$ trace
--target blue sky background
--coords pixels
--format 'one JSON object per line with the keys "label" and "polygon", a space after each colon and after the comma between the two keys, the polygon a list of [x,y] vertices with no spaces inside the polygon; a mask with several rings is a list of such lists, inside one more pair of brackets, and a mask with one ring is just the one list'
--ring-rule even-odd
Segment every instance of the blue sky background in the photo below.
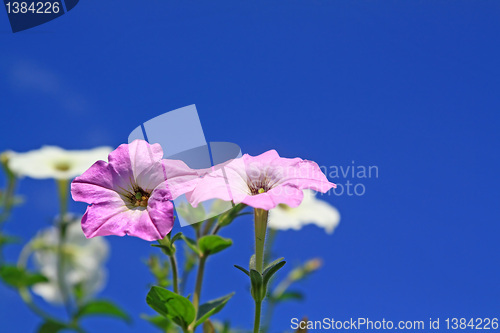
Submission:
{"label": "blue sky background", "polygon": [[[300,261],[317,256],[324,257],[325,267],[299,287],[308,293],[306,301],[278,307],[273,327],[277,333],[288,329],[291,318],[307,315],[310,319],[364,317],[393,320],[426,320],[430,317],[495,317],[500,309],[499,143],[500,1],[249,1],[108,1],[86,0],[58,19],[25,32],[11,34],[6,14],[0,9],[0,150],[27,151],[48,143],[72,150],[125,143],[130,131],[143,122],[165,112],[196,103],[207,140],[237,142],[245,153],[256,154],[275,148],[282,156],[307,158],[326,166],[377,165],[380,177],[369,179],[334,179],[338,182],[363,183],[367,192],[362,196],[330,196],[325,198],[340,210],[343,221],[332,236],[313,226],[279,234],[275,252],[289,261],[282,275]],[[136,316],[140,313],[152,313],[144,301],[151,278],[142,261],[154,250],[144,241],[130,237],[107,237],[112,247],[109,284],[101,296],[118,302],[135,317],[132,327],[113,319],[89,319],[84,325],[90,332],[155,332],[153,328]],[[218,317],[227,318],[240,327],[252,326],[252,305],[245,276],[231,265],[245,265],[253,249],[252,219],[241,218],[222,234],[233,238],[236,245],[211,259],[201,301],[236,291],[236,295]],[[49,225],[58,208],[53,182],[24,179],[18,191],[26,197],[26,205],[16,210],[5,229],[28,239],[40,228]],[[32,332],[40,322],[25,306],[14,291],[0,285],[0,326],[5,333]],[[14,261],[21,247],[11,246],[6,256]],[[83,214],[85,205],[73,203],[72,210]]]}

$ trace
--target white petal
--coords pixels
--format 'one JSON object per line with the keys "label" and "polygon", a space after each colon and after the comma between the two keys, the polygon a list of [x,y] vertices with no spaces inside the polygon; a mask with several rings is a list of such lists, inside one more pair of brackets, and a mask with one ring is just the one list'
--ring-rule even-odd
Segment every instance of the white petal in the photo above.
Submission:
{"label": "white petal", "polygon": [[26,176],[38,179],[52,178],[57,179],[71,179],[83,173],[94,163],[98,160],[106,160],[109,153],[112,149],[109,147],[100,147],[88,150],[65,150],[56,146],[43,146],[42,148],[24,153],[11,153],[9,160],[9,168],[15,173],[20,176]]}
{"label": "white petal", "polygon": [[309,224],[314,224],[325,229],[327,233],[332,233],[339,223],[340,221],[340,215],[337,209],[325,201],[316,199],[315,192],[308,190],[304,190],[304,198],[301,204],[295,208],[284,208],[279,206],[269,212],[269,227],[275,229],[283,230],[292,229],[298,230],[302,228],[302,226]]}
{"label": "white petal", "polygon": [[[107,241],[101,237],[91,239],[87,239],[84,235],[79,222],[80,218],[76,218],[69,226],[67,232],[67,237],[64,249],[64,258],[65,262],[63,275],[64,277],[64,283],[71,292],[77,284],[81,284],[87,296],[91,296],[103,288],[105,283],[107,273],[103,266],[109,254],[109,247]],[[58,261],[56,251],[59,240],[58,230],[54,227],[50,227],[38,233],[33,242],[39,249],[35,251],[34,257],[35,263],[39,269],[49,280],[49,282],[35,285],[32,291],[51,303],[61,303],[61,296],[58,288],[57,265]]]}

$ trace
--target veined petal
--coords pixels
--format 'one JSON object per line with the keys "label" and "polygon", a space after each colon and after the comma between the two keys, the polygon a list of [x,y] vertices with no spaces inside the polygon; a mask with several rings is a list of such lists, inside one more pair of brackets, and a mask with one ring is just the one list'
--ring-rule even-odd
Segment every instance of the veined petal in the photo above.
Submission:
{"label": "veined petal", "polygon": [[82,175],[74,179],[71,185],[71,193],[73,200],[90,203],[98,203],[110,201],[114,201],[120,198],[119,194],[117,192],[118,188],[115,188],[116,184],[114,182],[113,168],[107,163],[103,161],[97,161]]}
{"label": "veined petal", "polygon": [[199,203],[207,200],[216,198],[226,201],[233,201],[236,203],[241,203],[250,194],[251,194],[245,178],[246,174],[241,168],[242,164],[240,159],[236,159],[221,167],[217,167],[214,171],[204,175],[197,183],[193,191],[186,194],[187,199],[193,207],[197,207]]}
{"label": "veined petal", "polygon": [[292,207],[297,207],[301,202],[303,198],[303,192],[295,187],[287,185],[283,185],[272,189],[270,191],[255,195],[246,196],[242,202],[252,207],[267,210],[274,208],[279,204],[286,204]]}
{"label": "veined petal", "polygon": [[300,189],[310,189],[324,193],[331,189],[336,187],[336,185],[328,181],[328,180],[319,167],[317,163],[306,160],[302,160],[294,167],[288,167],[283,170],[285,170],[283,178],[279,183],[293,185]]}
{"label": "veined petal", "polygon": [[127,145],[130,160],[131,164],[131,168],[136,179],[142,174],[148,170],[150,170],[152,165],[160,164],[163,157],[163,151],[160,144],[150,144],[143,140],[136,140],[131,143]]}
{"label": "veined petal", "polygon": [[200,179],[200,173],[204,174],[211,171],[210,169],[206,170],[197,170],[189,168],[183,161],[179,160],[174,160],[164,159],[162,161],[164,169],[164,175],[166,180],[173,199],[175,199],[181,195],[192,191]]}
{"label": "veined petal", "polygon": [[146,209],[141,207],[132,209],[126,206],[124,202],[113,201],[96,203],[88,207],[82,219],[82,230],[87,238],[91,238],[97,236],[105,236],[110,235],[125,236],[128,225],[137,221],[143,213],[147,214]]}

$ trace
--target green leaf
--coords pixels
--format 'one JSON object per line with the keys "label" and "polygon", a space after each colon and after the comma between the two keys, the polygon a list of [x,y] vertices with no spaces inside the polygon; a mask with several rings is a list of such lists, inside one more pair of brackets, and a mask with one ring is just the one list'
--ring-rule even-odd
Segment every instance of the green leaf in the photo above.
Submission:
{"label": "green leaf", "polygon": [[149,322],[153,325],[165,332],[166,331],[173,327],[172,323],[169,319],[165,317],[160,315],[154,316],[149,316],[141,313],[140,317],[145,320]]}
{"label": "green leaf", "polygon": [[266,286],[273,275],[286,264],[286,261],[281,261],[277,263],[274,263],[271,267],[271,264],[263,273],[263,282]]}
{"label": "green leaf", "polygon": [[186,298],[166,289],[154,286],[150,290],[147,296],[146,301],[150,307],[162,315],[170,319],[175,323],[185,329],[195,320],[195,309],[191,302]]}
{"label": "green leaf", "polygon": [[263,279],[261,273],[253,269],[250,270],[251,290],[251,294],[255,301],[261,301],[265,298],[266,294],[266,291],[265,286],[263,283]]}
{"label": "green leaf", "polygon": [[95,300],[87,303],[80,308],[77,314],[78,318],[85,316],[98,315],[116,317],[124,320],[129,323],[131,322],[131,318],[120,308],[112,302],[104,300]]}
{"label": "green leaf", "polygon": [[195,327],[199,325],[204,322],[208,318],[222,310],[222,309],[234,294],[235,293],[230,294],[217,299],[212,300],[200,306],[198,311],[198,315]]}
{"label": "green leaf", "polygon": [[56,333],[66,328],[66,324],[65,326],[64,324],[52,321],[47,321],[40,326],[37,331],[39,333]]}
{"label": "green leaf", "polygon": [[3,234],[0,234],[0,247],[7,244],[15,243],[19,243],[20,241],[20,239],[16,237]]}
{"label": "green leaf", "polygon": [[197,243],[194,240],[183,235],[179,236],[184,240],[189,248],[199,255],[203,254],[202,253],[198,247]]}
{"label": "green leaf", "polygon": [[173,236],[170,240],[171,244],[174,244],[175,241],[181,238],[183,234],[181,233],[183,232],[179,232]]}
{"label": "green leaf", "polygon": [[168,256],[173,255],[175,252],[175,248],[172,246],[160,244],[151,244],[152,247],[156,247],[162,249],[163,252]]}
{"label": "green leaf", "polygon": [[234,265],[234,267],[235,267],[243,272],[248,276],[250,276],[250,275],[249,271],[248,271],[242,267],[237,265]]}
{"label": "green leaf", "polygon": [[244,214],[239,214],[239,212],[243,210],[246,206],[246,205],[240,203],[229,210],[219,215],[218,220],[218,224],[222,227],[228,226],[230,224],[240,215],[246,215]]}
{"label": "green leaf", "polygon": [[279,258],[275,260],[266,266],[264,270],[264,275],[266,271],[267,270],[272,267],[279,263],[280,262],[284,260],[284,258],[282,257],[280,258]]}
{"label": "green leaf", "polygon": [[292,300],[300,301],[304,299],[304,297],[303,293],[296,291],[286,291],[277,297],[273,297],[273,300],[276,302],[281,302],[285,301]]}
{"label": "green leaf", "polygon": [[199,248],[204,255],[209,255],[217,253],[227,248],[232,245],[232,240],[216,235],[208,235],[202,237],[198,240],[198,244]]}
{"label": "green leaf", "polygon": [[38,283],[44,282],[48,282],[48,279],[44,276],[38,273],[31,273],[23,269],[16,266],[8,265],[0,267],[0,278],[7,284],[15,288],[28,287]]}

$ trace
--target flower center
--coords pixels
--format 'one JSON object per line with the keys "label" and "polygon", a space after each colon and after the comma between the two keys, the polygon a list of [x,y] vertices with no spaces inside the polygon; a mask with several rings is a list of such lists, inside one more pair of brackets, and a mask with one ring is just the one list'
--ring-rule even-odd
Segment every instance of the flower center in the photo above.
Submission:
{"label": "flower center", "polygon": [[136,192],[134,197],[135,201],[133,204],[138,207],[139,206],[143,207],[147,207],[149,196],[141,191],[137,191],[139,192]]}
{"label": "flower center", "polygon": [[138,207],[147,207],[148,205],[148,201],[150,197],[150,193],[147,191],[136,185],[133,185],[132,191],[128,191],[122,194],[126,199],[128,203],[129,208]]}
{"label": "flower center", "polygon": [[249,184],[249,188],[251,193],[251,195],[256,195],[264,193],[271,189],[269,186],[267,186],[264,182],[260,182],[257,184],[253,183]]}
{"label": "flower center", "polygon": [[54,166],[56,170],[61,171],[68,171],[71,167],[70,163],[69,163],[65,161],[59,161],[61,162],[57,162]]}

